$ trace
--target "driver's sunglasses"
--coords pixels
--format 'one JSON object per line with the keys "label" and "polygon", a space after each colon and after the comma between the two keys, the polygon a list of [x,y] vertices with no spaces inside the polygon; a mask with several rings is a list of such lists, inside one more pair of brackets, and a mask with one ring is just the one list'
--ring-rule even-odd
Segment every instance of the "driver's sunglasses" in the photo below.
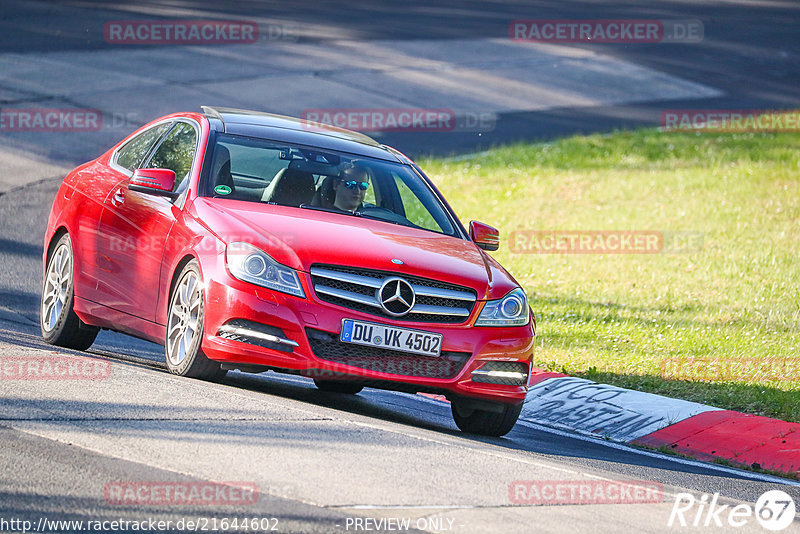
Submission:
{"label": "driver's sunglasses", "polygon": [[363,181],[348,180],[343,182],[344,186],[349,189],[355,189],[357,188],[365,192],[369,187],[369,182]]}

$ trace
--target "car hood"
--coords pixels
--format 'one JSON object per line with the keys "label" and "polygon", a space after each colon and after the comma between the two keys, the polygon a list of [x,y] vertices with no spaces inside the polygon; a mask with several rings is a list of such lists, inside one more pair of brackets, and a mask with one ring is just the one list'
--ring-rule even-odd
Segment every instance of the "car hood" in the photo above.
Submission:
{"label": "car hood", "polygon": [[[338,265],[385,271],[433,279],[474,289],[479,299],[498,298],[519,285],[502,267],[472,242],[423,230],[343,214],[225,199],[197,198],[191,209],[202,224],[224,242],[245,241],[259,247],[280,263],[308,273],[312,264]],[[397,265],[391,260],[400,260],[403,264]]]}

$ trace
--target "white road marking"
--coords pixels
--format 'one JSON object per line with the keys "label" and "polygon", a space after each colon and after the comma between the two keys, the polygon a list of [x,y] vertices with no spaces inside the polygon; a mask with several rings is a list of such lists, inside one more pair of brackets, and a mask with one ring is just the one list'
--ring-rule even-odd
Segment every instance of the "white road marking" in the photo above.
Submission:
{"label": "white road marking", "polygon": [[770,475],[733,468],[717,464],[711,463],[658,453],[636,448],[628,445],[582,435],[577,433],[565,431],[528,421],[521,420],[517,423],[535,430],[592,443],[638,455],[659,459],[684,465],[697,467],[762,482],[800,487],[800,482]]}

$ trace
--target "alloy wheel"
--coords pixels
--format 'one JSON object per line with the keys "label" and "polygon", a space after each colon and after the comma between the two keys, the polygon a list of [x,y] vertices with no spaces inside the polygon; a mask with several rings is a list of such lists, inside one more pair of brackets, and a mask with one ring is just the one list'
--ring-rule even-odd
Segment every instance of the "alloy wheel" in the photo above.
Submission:
{"label": "alloy wheel", "polygon": [[180,365],[186,357],[201,329],[200,321],[202,313],[202,294],[200,280],[196,273],[192,271],[188,271],[181,280],[174,294],[167,327],[167,355],[172,365],[176,367]]}
{"label": "alloy wheel", "polygon": [[57,325],[67,303],[70,288],[72,272],[72,259],[70,249],[66,244],[62,244],[54,253],[47,271],[43,293],[41,315],[42,313],[42,326],[48,332],[52,331]]}

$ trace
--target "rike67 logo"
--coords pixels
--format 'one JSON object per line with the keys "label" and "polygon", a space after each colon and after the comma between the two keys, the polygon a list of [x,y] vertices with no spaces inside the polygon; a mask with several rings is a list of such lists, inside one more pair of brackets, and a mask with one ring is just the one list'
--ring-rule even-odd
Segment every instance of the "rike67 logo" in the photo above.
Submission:
{"label": "rike67 logo", "polygon": [[796,515],[796,508],[795,503],[791,496],[780,490],[770,490],[760,496],[754,507],[748,504],[740,504],[733,506],[719,504],[719,494],[715,493],[712,497],[704,493],[699,499],[689,493],[678,493],[675,497],[675,501],[667,524],[670,528],[674,526],[685,527],[720,527],[724,526],[737,527],[748,527],[744,530],[752,532],[754,519],[765,529],[776,532],[788,528],[792,523]]}

